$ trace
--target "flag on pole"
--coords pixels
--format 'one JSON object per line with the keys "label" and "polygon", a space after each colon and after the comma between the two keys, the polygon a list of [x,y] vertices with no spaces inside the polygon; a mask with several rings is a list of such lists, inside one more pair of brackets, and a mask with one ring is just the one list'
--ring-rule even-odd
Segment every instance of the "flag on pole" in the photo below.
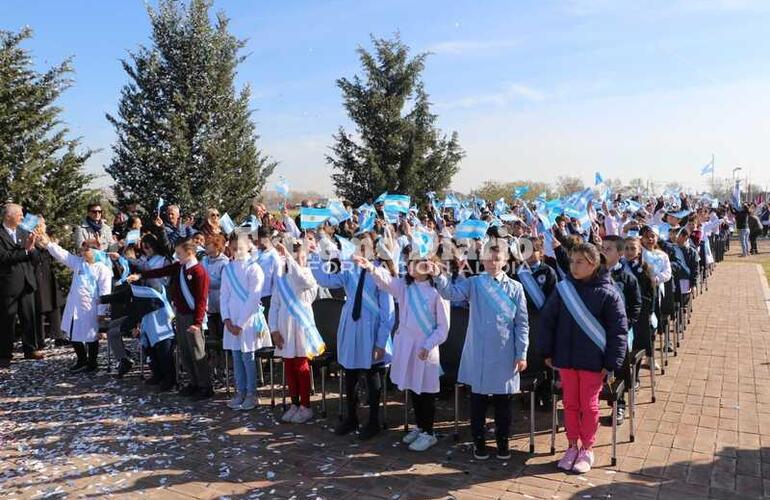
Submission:
{"label": "flag on pole", "polygon": [[425,258],[429,256],[433,248],[433,238],[431,234],[425,231],[417,229],[412,232],[412,241],[414,245],[414,250],[420,258]]}
{"label": "flag on pole", "polygon": [[700,174],[701,176],[711,174],[714,172],[714,167],[713,162],[709,162],[707,165],[703,166],[700,170]]}
{"label": "flag on pole", "polygon": [[376,214],[377,213],[373,210],[361,213],[359,217],[359,226],[357,234],[374,230],[375,224]]}
{"label": "flag on pole", "polygon": [[275,186],[277,193],[283,197],[287,199],[289,191],[289,186],[287,182],[283,176],[279,177],[279,181]]}
{"label": "flag on pole", "polygon": [[39,223],[39,217],[29,212],[25,214],[25,215],[20,225],[24,230],[31,233],[35,230]]}
{"label": "flag on pole", "polygon": [[302,229],[315,229],[324,223],[332,214],[330,210],[326,208],[322,208],[300,207],[300,225]]}
{"label": "flag on pole", "polygon": [[158,200],[156,208],[156,211],[159,217],[161,207],[164,206],[165,203],[163,198],[161,196]]}
{"label": "flag on pole", "polygon": [[228,213],[226,213],[221,216],[219,221],[220,227],[224,233],[228,235],[232,233],[235,227],[235,225]]}
{"label": "flag on pole", "polygon": [[327,209],[331,212],[330,221],[334,224],[339,224],[344,221],[350,219],[351,215],[345,208],[344,204],[339,200],[330,200],[327,205]]}
{"label": "flag on pole", "polygon": [[598,185],[603,183],[604,181],[602,176],[598,170],[595,174],[595,185]]}
{"label": "flag on pole", "polygon": [[356,251],[356,246],[349,240],[343,237],[336,235],[337,240],[339,241],[341,246],[339,255],[342,260],[349,260],[353,255]]}
{"label": "flag on pole", "polygon": [[406,195],[390,195],[390,194],[385,197],[384,202],[384,210],[393,212],[408,213],[411,203],[410,196]]}

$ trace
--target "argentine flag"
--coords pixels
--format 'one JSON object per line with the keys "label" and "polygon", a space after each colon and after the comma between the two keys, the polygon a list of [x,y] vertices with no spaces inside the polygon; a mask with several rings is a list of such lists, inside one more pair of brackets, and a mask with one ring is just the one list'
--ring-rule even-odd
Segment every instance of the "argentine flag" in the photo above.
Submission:
{"label": "argentine flag", "polygon": [[604,183],[602,175],[597,171],[595,174],[595,185],[598,185]]}
{"label": "argentine flag", "polygon": [[714,172],[714,167],[713,162],[711,162],[706,165],[702,167],[700,171],[700,175],[705,175],[710,174]]}
{"label": "argentine flag", "polygon": [[490,223],[485,221],[473,219],[468,219],[458,225],[456,229],[455,236],[456,239],[480,239],[485,236]]}
{"label": "argentine flag", "polygon": [[330,218],[332,223],[337,224],[349,219],[351,215],[345,208],[344,204],[339,200],[330,200],[326,208],[332,213]]}
{"label": "argentine flag", "polygon": [[409,195],[386,195],[384,202],[384,210],[386,211],[393,212],[408,213],[411,202]]}
{"label": "argentine flag", "polygon": [[301,229],[315,229],[321,225],[333,215],[328,208],[320,208],[300,207],[300,223]]}

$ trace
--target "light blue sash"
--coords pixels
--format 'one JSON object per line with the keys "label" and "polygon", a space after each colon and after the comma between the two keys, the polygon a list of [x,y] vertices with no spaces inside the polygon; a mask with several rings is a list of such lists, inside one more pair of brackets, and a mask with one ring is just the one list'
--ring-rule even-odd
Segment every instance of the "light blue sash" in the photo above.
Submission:
{"label": "light blue sash", "polygon": [[246,302],[248,297],[248,293],[246,289],[243,285],[238,279],[234,268],[235,262],[229,262],[225,267],[225,274],[227,277],[232,289],[236,295],[242,302]]}
{"label": "light blue sash", "polygon": [[604,352],[606,348],[606,334],[605,330],[595,317],[594,317],[580,297],[573,284],[568,280],[563,280],[557,283],[556,287],[569,312],[580,328],[599,349]]}
{"label": "light blue sash", "polygon": [[151,287],[131,285],[132,294],[136,297],[159,299],[162,303],[163,307],[143,316],[141,322],[141,328],[142,340],[151,346],[161,341],[174,337],[174,331],[172,326],[172,322],[175,316],[173,309],[168,301],[164,291],[159,291]]}
{"label": "light blue sash", "polygon": [[[184,264],[180,264],[179,286],[186,303],[190,309],[194,312],[196,304],[193,296],[186,282],[185,275],[186,268]],[[207,330],[207,315],[204,314],[203,324],[201,326],[202,330]]]}
{"label": "light blue sash", "polygon": [[151,257],[151,258],[147,260],[147,264],[150,269],[154,269],[162,267],[165,263],[165,258],[160,255],[156,254]]}
{"label": "light blue sash", "polygon": [[121,276],[117,283],[119,285],[126,281],[130,273],[129,262],[124,256],[119,256],[118,262],[122,269]]}
{"label": "light blue sash", "polygon": [[283,275],[275,281],[282,300],[293,318],[299,322],[304,331],[306,344],[313,357],[321,355],[325,350],[325,344],[315,324],[312,309],[301,301],[290,287],[287,275]]}
{"label": "light blue sash", "polygon": [[[248,298],[248,293],[246,289],[237,277],[234,267],[235,261],[229,263],[224,267],[225,273],[235,294],[241,302],[246,303]],[[266,321],[264,317],[264,307],[260,304],[258,313],[254,319],[254,325],[258,335],[264,328]]]}
{"label": "light blue sash", "polygon": [[[629,328],[627,337],[627,341],[629,349],[633,348],[633,343],[634,335],[633,328]],[[622,301],[625,306],[625,297],[623,289],[622,284],[616,281],[615,280],[614,284],[619,293]]]}
{"label": "light blue sash", "polygon": [[529,297],[538,310],[542,309],[545,302],[545,295],[535,280],[532,272],[528,265],[524,264],[518,270],[517,274]]}
{"label": "light blue sash", "polygon": [[418,326],[425,336],[428,337],[432,334],[435,329],[435,321],[427,303],[418,290],[417,291],[417,284],[407,285],[407,299],[410,311],[413,313],[416,319]]}
{"label": "light blue sash", "polygon": [[495,282],[496,280],[486,272],[479,275],[477,280],[481,290],[486,296],[488,303],[495,309],[498,316],[502,316],[513,322],[516,312],[516,306],[510,297],[505,293],[500,284]]}

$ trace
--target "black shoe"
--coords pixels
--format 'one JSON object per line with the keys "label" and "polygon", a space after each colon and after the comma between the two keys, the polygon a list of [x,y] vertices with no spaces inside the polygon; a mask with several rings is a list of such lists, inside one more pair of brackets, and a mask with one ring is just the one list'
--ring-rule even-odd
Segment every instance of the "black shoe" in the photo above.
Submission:
{"label": "black shoe", "polygon": [[[179,395],[189,397],[197,394],[199,390],[200,389],[196,386],[189,384],[179,390]],[[160,381],[157,382],[160,383]]]}
{"label": "black shoe", "polygon": [[353,419],[345,419],[336,426],[334,431],[335,435],[342,436],[346,435],[358,429],[358,424],[357,420]]}
{"label": "black shoe", "polygon": [[511,454],[509,448],[509,442],[508,438],[503,440],[497,440],[497,453],[496,457],[501,460],[507,460],[511,458]]}
{"label": "black shoe", "polygon": [[668,342],[670,343],[667,343],[665,349],[666,347],[667,352],[672,353],[675,351],[674,347],[672,342]]}
{"label": "black shoe", "polygon": [[79,373],[83,372],[88,369],[88,365],[84,362],[76,362],[74,365],[69,368],[70,373]]}
{"label": "black shoe", "polygon": [[58,338],[54,340],[54,346],[57,347],[62,347],[70,345],[70,341],[67,339],[58,339]]}
{"label": "black shoe", "polygon": [[474,446],[473,453],[474,457],[478,460],[488,460],[489,456],[487,449],[485,439],[478,439],[474,441]]}
{"label": "black shoe", "polygon": [[359,433],[359,439],[363,441],[369,440],[379,434],[382,430],[382,426],[376,421],[370,421]]}
{"label": "black shoe", "polygon": [[626,409],[625,405],[618,404],[617,409],[616,421],[618,426],[620,426],[623,424],[625,417],[625,413]]}
{"label": "black shoe", "polygon": [[157,385],[161,383],[161,379],[155,375],[152,375],[152,376],[144,381],[144,385],[151,386]]}
{"label": "black shoe", "polygon": [[153,387],[154,392],[158,393],[167,392],[171,391],[174,387],[174,381],[163,381],[157,385]]}
{"label": "black shoe", "polygon": [[88,373],[92,373],[98,371],[98,365],[94,364],[87,364],[85,369],[84,372]]}
{"label": "black shoe", "polygon": [[132,369],[134,363],[128,358],[125,358],[120,360],[118,367],[117,376],[119,378],[121,378]]}
{"label": "black shoe", "polygon": [[190,397],[195,401],[201,401],[210,398],[214,396],[214,391],[212,387],[206,388],[201,388]]}

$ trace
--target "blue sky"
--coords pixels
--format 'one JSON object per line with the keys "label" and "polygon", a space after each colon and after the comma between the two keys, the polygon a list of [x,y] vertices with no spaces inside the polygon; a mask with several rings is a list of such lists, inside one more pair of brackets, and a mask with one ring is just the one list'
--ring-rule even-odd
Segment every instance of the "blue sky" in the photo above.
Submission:
{"label": "blue sky", "polygon": [[[338,125],[349,126],[334,79],[360,72],[355,48],[369,45],[369,35],[388,36],[397,31],[413,51],[432,51],[423,77],[443,131],[457,130],[467,154],[452,187],[465,192],[486,180],[552,180],[561,175],[579,175],[589,183],[597,169],[607,178],[646,177],[658,182],[679,181],[700,189],[704,184],[697,171],[716,154],[717,176],[729,177],[733,167],[742,166],[753,182],[770,186],[767,143],[770,136],[770,2],[755,0],[690,0],[450,1],[215,1],[214,7],[230,16],[232,33],[248,40],[246,62],[239,68],[239,85],[250,83],[262,149],[280,162],[277,173],[285,176],[293,188],[333,192],[324,156]],[[115,110],[121,86],[127,81],[118,59],[148,40],[149,28],[144,2],[131,0],[3,0],[0,28],[14,30],[28,24],[36,33],[28,45],[41,69],[74,55],[75,85],[63,96],[64,120],[89,148],[102,148],[87,168],[103,175],[102,166],[109,161],[113,132],[103,114]],[[110,184],[105,176],[98,183]]]}

